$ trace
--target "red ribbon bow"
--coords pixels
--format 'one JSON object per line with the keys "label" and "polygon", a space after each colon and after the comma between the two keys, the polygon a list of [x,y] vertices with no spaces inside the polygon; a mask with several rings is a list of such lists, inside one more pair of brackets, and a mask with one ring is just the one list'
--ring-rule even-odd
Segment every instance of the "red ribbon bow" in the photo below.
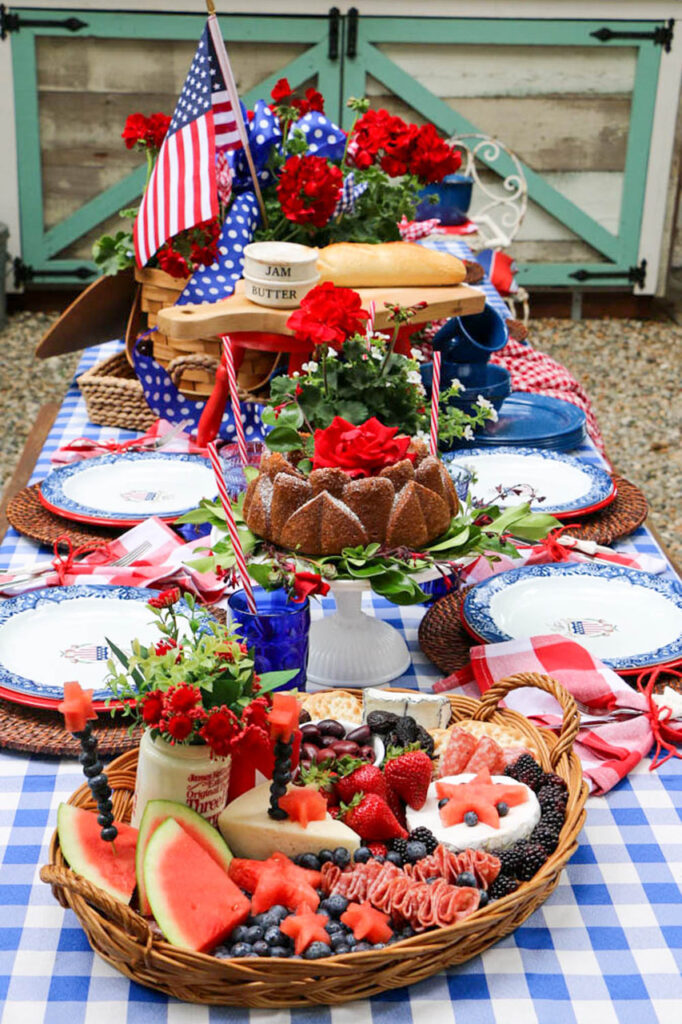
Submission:
{"label": "red ribbon bow", "polygon": [[[98,564],[105,564],[111,555],[109,545],[85,544],[74,548],[68,535],[61,535],[54,541],[53,548],[55,557],[52,562],[53,567],[58,577],[60,586],[64,586],[67,575],[72,571],[76,557],[96,552],[101,553],[104,558]],[[68,547],[66,555],[59,554],[59,545]]]}
{"label": "red ribbon bow", "polygon": [[80,437],[75,439],[68,444],[62,447],[61,451],[81,453],[88,452],[99,452],[104,451],[108,453],[121,453],[133,449],[147,447],[143,438],[136,438],[123,442],[117,442],[112,440],[102,441],[98,441],[84,437]]}
{"label": "red ribbon bow", "polygon": [[544,539],[537,543],[525,545],[516,544],[518,550],[528,550],[536,554],[546,553],[552,562],[566,562],[571,560],[572,547],[565,546],[559,543],[559,538],[565,531],[578,528],[578,524],[566,524],[563,526],[550,532]]}
{"label": "red ribbon bow", "polygon": [[[644,695],[648,703],[648,709],[647,716],[650,720],[652,732],[656,743],[656,749],[649,770],[653,771],[662,765],[672,757],[682,759],[682,752],[675,749],[675,744],[682,743],[682,727],[675,728],[668,724],[672,716],[672,709],[667,706],[659,706],[653,699],[653,689],[660,674],[668,674],[682,679],[682,673],[666,667],[650,670],[648,682],[644,683],[648,672],[641,673],[637,679],[637,690]],[[659,760],[663,748],[668,753]]]}

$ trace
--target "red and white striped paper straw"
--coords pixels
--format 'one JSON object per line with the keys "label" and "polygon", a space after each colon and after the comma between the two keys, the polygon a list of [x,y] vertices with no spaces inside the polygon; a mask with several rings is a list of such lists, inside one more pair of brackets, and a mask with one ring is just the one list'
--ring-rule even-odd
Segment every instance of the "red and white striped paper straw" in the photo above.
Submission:
{"label": "red and white striped paper straw", "polygon": [[248,466],[248,458],[244,428],[241,413],[240,402],[231,341],[228,335],[221,336],[228,378],[233,416],[236,431],[237,443],[240,459],[243,467]]}
{"label": "red and white striped paper straw", "polygon": [[431,410],[430,425],[430,453],[434,456],[438,456],[439,413],[439,403],[441,368],[441,352],[434,349],[432,359],[433,368],[432,381]]}
{"label": "red and white striped paper straw", "polygon": [[369,345],[371,341],[374,330],[376,307],[375,301],[371,300],[368,306],[369,317],[368,318],[366,328],[366,339]]}
{"label": "red and white striped paper straw", "polygon": [[226,515],[227,527],[236,559],[238,572],[251,613],[256,614],[257,608],[242,546],[227,490],[222,468],[216,447],[215,442],[211,441],[207,446],[208,453],[212,466],[220,498]]}

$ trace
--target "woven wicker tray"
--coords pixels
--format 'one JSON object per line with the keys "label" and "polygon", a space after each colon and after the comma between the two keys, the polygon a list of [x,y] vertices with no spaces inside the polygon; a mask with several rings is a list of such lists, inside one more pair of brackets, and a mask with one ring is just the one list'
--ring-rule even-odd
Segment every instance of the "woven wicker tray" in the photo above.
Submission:
{"label": "woven wicker tray", "polygon": [[[22,489],[8,503],[6,514],[8,521],[17,532],[41,543],[52,547],[55,541],[61,538],[68,538],[74,547],[83,545],[104,546],[123,532],[121,528],[113,529],[78,523],[48,511],[41,503],[39,497],[40,484],[33,484]],[[59,545],[62,549],[68,546],[65,539]]]}
{"label": "woven wicker tray", "polygon": [[[460,697],[450,697],[454,721],[471,717],[512,726],[536,745],[543,768],[556,771],[568,784],[566,819],[557,848],[530,882],[522,883],[518,890],[452,926],[429,931],[380,950],[334,956],[320,960],[220,959],[180,950],[154,935],[145,918],[72,872],[66,865],[55,832],[50,847],[50,863],[41,869],[41,879],[52,886],[54,895],[63,907],[72,909],[83,926],[92,948],[114,967],[138,983],[191,1003],[276,1008],[342,1003],[418,982],[445,968],[473,958],[518,927],[546,900],[558,883],[561,870],[573,854],[585,816],[584,805],[587,794],[579,761],[571,750],[580,719],[573,699],[550,677],[524,673],[504,681],[489,690],[481,701]],[[510,710],[497,710],[498,703],[510,690],[531,684],[555,696],[565,711],[559,738]],[[133,751],[113,761],[108,770],[116,819],[129,821],[135,780],[137,753]],[[84,783],[69,799],[72,804],[94,810],[92,796]]]}

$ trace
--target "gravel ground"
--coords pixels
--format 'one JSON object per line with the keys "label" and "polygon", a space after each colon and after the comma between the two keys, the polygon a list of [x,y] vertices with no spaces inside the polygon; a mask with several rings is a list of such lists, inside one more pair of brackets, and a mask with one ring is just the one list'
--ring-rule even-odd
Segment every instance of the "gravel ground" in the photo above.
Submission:
{"label": "gravel ground", "polygon": [[[592,401],[605,438],[607,450],[616,468],[644,490],[651,507],[650,516],[675,559],[682,562],[682,497],[680,449],[681,408],[679,393],[682,370],[682,328],[669,320],[640,321],[615,319],[572,321],[568,320],[540,319],[531,321],[530,342],[559,360],[583,383]],[[0,444],[0,477],[3,487],[13,470],[38,409],[46,401],[61,400],[77,364],[79,353],[39,361],[32,356],[37,342],[56,316],[52,314],[23,312],[13,315],[0,335],[0,400],[5,425]]]}

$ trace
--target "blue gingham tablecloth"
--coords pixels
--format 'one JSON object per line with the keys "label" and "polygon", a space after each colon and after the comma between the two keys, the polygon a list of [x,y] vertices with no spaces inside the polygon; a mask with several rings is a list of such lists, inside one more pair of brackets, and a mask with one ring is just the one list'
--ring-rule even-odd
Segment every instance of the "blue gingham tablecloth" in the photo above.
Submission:
{"label": "blue gingham tablecloth", "polygon": [[[210,1008],[181,1003],[131,982],[93,954],[74,914],[59,907],[37,873],[47,858],[58,807],[83,781],[75,761],[0,752],[0,1024],[172,1024],[217,1022],[266,1024],[679,1024],[682,1020],[682,763],[675,759],[653,774],[646,761],[605,798],[591,798],[580,845],[553,895],[523,926],[482,955],[419,984],[339,1007],[279,1011]],[[412,654],[412,667],[397,684],[428,691],[439,674],[418,648],[417,631],[423,608],[401,608],[368,594],[365,609],[402,629]],[[133,434],[89,424],[77,387],[71,387],[36,466],[33,483],[50,471],[49,452],[77,436],[128,438]],[[0,548],[0,569],[43,559],[47,552],[10,529]],[[644,527],[617,546],[622,550],[660,554],[660,547]],[[117,341],[85,351],[79,373],[121,347]],[[588,442],[574,454],[597,465],[603,460]],[[333,603],[325,598],[314,614],[328,614]]]}

